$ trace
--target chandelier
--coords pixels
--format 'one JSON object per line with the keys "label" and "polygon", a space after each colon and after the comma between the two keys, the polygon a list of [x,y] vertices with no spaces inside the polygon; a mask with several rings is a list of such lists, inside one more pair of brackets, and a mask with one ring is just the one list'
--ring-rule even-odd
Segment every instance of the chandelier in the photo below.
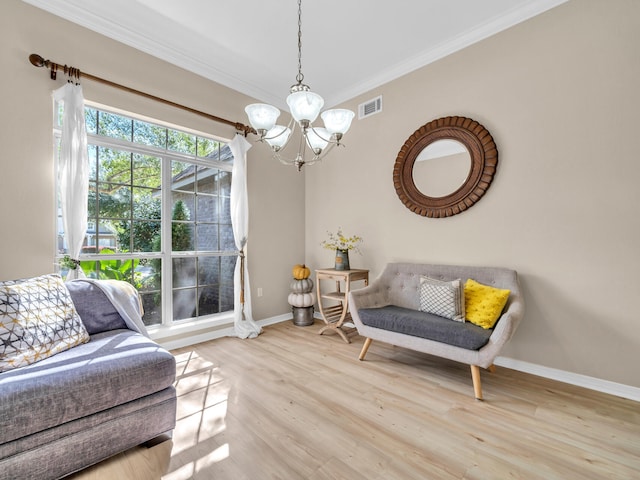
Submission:
{"label": "chandelier", "polygon": [[[336,109],[326,110],[320,115],[324,123],[324,127],[316,127],[312,124],[317,118],[324,104],[323,97],[311,91],[309,86],[303,83],[302,65],[301,0],[298,0],[298,73],[296,77],[296,84],[292,85],[286,101],[290,110],[291,120],[287,126],[277,125],[276,122],[281,110],[271,105],[265,104],[250,104],[245,109],[250,123],[259,136],[259,141],[267,143],[273,151],[273,156],[283,164],[296,166],[299,172],[305,164],[311,165],[321,160],[333,147],[341,145],[340,141],[351,125],[354,114],[351,110],[343,109]],[[293,131],[300,129],[298,149],[293,158],[284,158],[284,151],[291,142]],[[311,158],[306,159],[307,149]]]}

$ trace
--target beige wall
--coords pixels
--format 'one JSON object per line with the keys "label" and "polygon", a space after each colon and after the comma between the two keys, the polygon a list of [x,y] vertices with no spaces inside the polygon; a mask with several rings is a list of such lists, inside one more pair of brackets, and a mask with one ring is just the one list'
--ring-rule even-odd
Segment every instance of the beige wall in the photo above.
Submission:
{"label": "beige wall", "polygon": [[[527,302],[526,318],[503,355],[519,360],[639,387],[638,361],[640,349],[640,320],[637,305],[640,294],[640,165],[637,142],[640,102],[640,1],[579,0],[570,2],[353,100],[346,105],[354,110],[359,103],[383,94],[383,112],[355,123],[345,138],[346,147],[306,173],[306,260],[313,268],[332,264],[332,253],[318,246],[327,231],[342,226],[346,233],[357,233],[366,239],[362,256],[351,256],[351,266],[371,269],[374,278],[388,261],[405,261],[504,266],[519,270]],[[392,168],[399,149],[412,131],[431,120],[446,115],[463,115],[477,120],[490,130],[499,148],[499,166],[493,184],[480,202],[464,213],[447,219],[424,219],[405,208],[396,195],[392,182]]]}
{"label": "beige wall", "polygon": [[[640,1],[575,0],[351,101],[349,107],[383,93],[384,112],[355,123],[345,139],[346,146],[302,175],[269,159],[262,145],[256,145],[249,153],[250,222],[251,234],[249,256],[256,319],[285,314],[290,266],[304,259],[314,268],[332,264],[332,253],[319,247],[327,232],[340,226],[365,238],[363,256],[352,256],[353,267],[367,267],[375,277],[389,260],[505,266],[519,270],[528,303],[525,321],[504,353],[511,358],[640,387],[636,369],[640,340],[636,302],[639,289],[640,189],[636,186],[640,173],[636,144],[640,75]],[[0,1],[0,48],[2,67],[3,114],[0,124],[3,151],[0,155],[0,225],[0,280],[52,272],[54,244],[54,205],[50,91],[57,85],[26,61],[31,52],[217,115],[244,122],[243,106],[251,99],[15,0]],[[448,219],[427,219],[409,212],[397,197],[392,184],[392,168],[399,148],[415,129],[432,119],[448,115],[466,115],[486,125],[498,145],[501,161],[493,184],[481,201],[465,213]],[[86,98],[189,127],[230,137],[234,133],[227,127],[86,81]],[[265,297],[257,298],[256,287],[263,287]]]}
{"label": "beige wall", "polygon": [[[244,107],[251,99],[231,90],[16,0],[3,0],[0,4],[0,56],[3,70],[0,83],[3,96],[0,129],[2,148],[0,155],[0,203],[3,207],[0,214],[0,279],[20,278],[53,271],[55,240],[54,182],[52,154],[52,110],[51,91],[66,81],[62,73],[54,83],[44,69],[37,69],[28,62],[29,53],[37,53],[58,63],[72,65],[92,74],[222,117],[245,123]],[[250,233],[248,252],[255,319],[261,319],[284,313],[289,309],[286,300],[290,275],[289,266],[303,261],[304,255],[304,202],[304,177],[268,158],[262,145],[256,145],[249,151]],[[234,135],[233,128],[90,81],[82,81],[85,98],[132,112],[228,138]],[[258,298],[255,293],[257,287],[263,287],[264,297]]]}

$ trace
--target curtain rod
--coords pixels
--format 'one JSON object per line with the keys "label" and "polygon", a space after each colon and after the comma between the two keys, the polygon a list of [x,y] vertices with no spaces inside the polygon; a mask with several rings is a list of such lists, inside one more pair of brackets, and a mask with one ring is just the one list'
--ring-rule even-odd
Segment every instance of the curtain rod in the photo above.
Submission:
{"label": "curtain rod", "polygon": [[239,132],[243,133],[245,137],[250,133],[256,134],[256,131],[251,127],[238,122],[235,122],[216,116],[152,95],[123,85],[118,84],[109,80],[83,72],[76,68],[63,65],[45,59],[41,56],[37,54],[30,54],[29,59],[30,63],[37,67],[45,67],[50,69],[50,76],[52,80],[56,79],[57,70],[60,70],[71,77],[79,78],[82,77],[131,93],[177,108],[205,117],[216,122],[232,126]]}

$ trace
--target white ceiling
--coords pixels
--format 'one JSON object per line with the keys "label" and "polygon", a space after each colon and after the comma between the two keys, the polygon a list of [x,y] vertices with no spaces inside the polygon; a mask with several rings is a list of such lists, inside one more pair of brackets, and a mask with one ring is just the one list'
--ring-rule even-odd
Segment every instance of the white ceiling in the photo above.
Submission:
{"label": "white ceiling", "polygon": [[[265,102],[285,108],[284,100],[297,73],[297,0],[22,0],[30,4]],[[302,69],[305,83],[325,98],[326,106],[333,106],[414,70],[567,1],[561,0],[305,0],[302,5]],[[66,60],[50,59],[62,63]]]}

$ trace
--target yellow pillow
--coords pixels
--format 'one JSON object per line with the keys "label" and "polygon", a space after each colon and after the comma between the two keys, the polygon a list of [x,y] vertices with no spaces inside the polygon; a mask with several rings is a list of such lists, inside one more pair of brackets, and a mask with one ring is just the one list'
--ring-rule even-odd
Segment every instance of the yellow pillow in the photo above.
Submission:
{"label": "yellow pillow", "polygon": [[499,318],[504,307],[510,295],[510,290],[496,288],[479,283],[472,279],[468,279],[465,284],[464,288],[465,306],[465,316],[466,320],[483,328],[488,329],[493,327]]}

